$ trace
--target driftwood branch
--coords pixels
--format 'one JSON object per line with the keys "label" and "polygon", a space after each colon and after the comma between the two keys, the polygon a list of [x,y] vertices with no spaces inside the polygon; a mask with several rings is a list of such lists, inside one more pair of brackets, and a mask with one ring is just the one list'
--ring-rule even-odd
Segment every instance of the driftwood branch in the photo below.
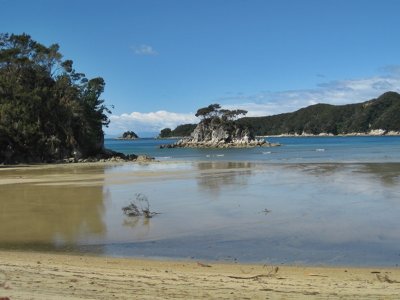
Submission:
{"label": "driftwood branch", "polygon": [[228,276],[229,278],[238,279],[257,279],[263,277],[273,277],[269,274],[261,274],[257,275],[248,277],[234,276]]}
{"label": "driftwood branch", "polygon": [[150,211],[150,205],[148,200],[146,196],[142,194],[138,193],[136,195],[135,193],[136,199],[136,201],[132,201],[128,206],[122,208],[124,214],[131,217],[136,217],[143,216],[146,218],[151,218],[155,215],[159,214],[161,213]]}

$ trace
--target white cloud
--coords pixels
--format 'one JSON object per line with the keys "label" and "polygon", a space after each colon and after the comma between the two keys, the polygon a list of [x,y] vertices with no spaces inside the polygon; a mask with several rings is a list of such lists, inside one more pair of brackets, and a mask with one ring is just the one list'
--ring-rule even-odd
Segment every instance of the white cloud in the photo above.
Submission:
{"label": "white cloud", "polygon": [[303,107],[319,103],[326,103],[336,105],[341,105],[366,101],[377,97],[385,92],[390,91],[400,92],[400,66],[395,65],[391,66],[387,66],[381,69],[384,73],[384,75],[365,78],[332,81],[319,84],[315,89],[293,90],[274,92],[261,92],[256,94],[250,95],[237,94],[236,96],[222,97],[215,101],[225,103],[223,107],[229,109],[238,108],[248,110],[248,116],[263,116],[294,111]]}
{"label": "white cloud", "polygon": [[151,112],[147,113],[133,112],[129,114],[115,115],[110,116],[110,120],[111,122],[109,128],[106,130],[108,134],[119,134],[127,130],[132,130],[136,132],[158,132],[162,129],[168,127],[172,129],[179,125],[189,123],[198,123],[199,120],[194,116],[194,113],[183,114],[165,111],[161,110],[162,111]]}
{"label": "white cloud", "polygon": [[[339,105],[366,101],[377,97],[383,93],[389,91],[395,91],[400,93],[400,66],[395,65],[391,66],[387,66],[381,69],[382,75],[365,78],[332,81],[319,84],[315,89],[291,90],[276,92],[263,92],[247,95],[240,93],[226,97],[221,97],[210,101],[210,103],[220,103],[224,109],[243,109],[248,111],[247,116],[264,116],[282,113],[291,112],[310,105],[320,103],[325,103]],[[113,115],[110,118],[111,122],[110,127],[105,131],[109,134],[119,134],[124,131],[129,130],[133,130],[139,132],[158,132],[162,129],[168,127],[173,129],[178,125],[188,123],[196,123],[199,121],[194,115],[194,113],[178,113],[163,111],[145,113],[133,112],[129,114]]]}
{"label": "white cloud", "polygon": [[137,46],[133,46],[132,48],[135,54],[140,55],[153,56],[158,55],[158,53],[157,51],[152,48],[154,47],[144,44]]}

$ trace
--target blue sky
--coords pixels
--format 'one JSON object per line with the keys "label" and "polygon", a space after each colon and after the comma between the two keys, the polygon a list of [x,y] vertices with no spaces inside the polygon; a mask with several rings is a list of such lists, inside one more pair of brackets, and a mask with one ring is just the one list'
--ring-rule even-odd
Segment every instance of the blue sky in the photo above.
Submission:
{"label": "blue sky", "polygon": [[141,133],[157,132],[162,128],[195,121],[194,114],[198,108],[213,103],[220,103],[223,107],[247,109],[251,116],[289,112],[314,103],[344,104],[369,100],[388,90],[400,91],[400,27],[398,23],[400,0],[244,0],[124,0],[105,1],[97,0],[38,0],[34,1],[0,0],[0,32],[28,33],[36,40],[47,45],[58,43],[65,58],[72,59],[77,70],[86,73],[87,77],[101,76],[106,80],[105,103],[114,106],[110,127],[105,129],[106,134],[118,134],[128,129]]}

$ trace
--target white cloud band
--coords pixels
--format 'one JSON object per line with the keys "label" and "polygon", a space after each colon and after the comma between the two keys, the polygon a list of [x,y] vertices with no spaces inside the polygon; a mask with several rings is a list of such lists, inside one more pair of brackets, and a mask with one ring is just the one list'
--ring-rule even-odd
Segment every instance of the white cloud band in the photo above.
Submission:
{"label": "white cloud band", "polygon": [[247,116],[263,116],[289,112],[311,105],[319,103],[324,103],[338,105],[361,102],[369,100],[377,97],[385,92],[390,91],[400,92],[400,66],[389,66],[381,69],[387,74],[367,78],[333,81],[320,84],[314,89],[292,90],[277,92],[263,92],[252,95],[241,95],[220,98],[216,101],[222,103],[228,103],[223,108],[232,109],[238,108],[248,110]]}
{"label": "white cloud band", "polygon": [[[400,92],[400,66],[395,65],[385,67],[381,69],[385,74],[368,78],[332,81],[320,84],[314,89],[295,90],[291,90],[276,92],[261,92],[256,94],[250,95],[237,94],[236,96],[222,97],[215,100],[210,100],[210,103],[220,103],[224,109],[243,109],[248,111],[247,116],[264,116],[295,111],[296,110],[313,104],[324,103],[339,105],[366,101],[376,97],[387,91],[393,91]],[[118,134],[129,129],[139,132],[158,132],[162,129],[168,127],[173,129],[178,125],[189,123],[196,123],[199,121],[194,115],[194,113],[178,113],[163,111],[146,113],[133,112],[129,114],[113,115],[110,118],[111,122],[110,127],[105,131],[109,134]]]}
{"label": "white cloud band", "polygon": [[151,112],[147,113],[133,112],[129,114],[115,115],[110,116],[110,120],[111,122],[109,128],[106,130],[108,134],[119,134],[127,130],[132,130],[136,132],[158,132],[162,129],[168,127],[173,129],[177,126],[182,124],[193,123],[197,123],[199,120],[195,117],[193,113],[183,114],[165,111],[161,110],[162,111]]}

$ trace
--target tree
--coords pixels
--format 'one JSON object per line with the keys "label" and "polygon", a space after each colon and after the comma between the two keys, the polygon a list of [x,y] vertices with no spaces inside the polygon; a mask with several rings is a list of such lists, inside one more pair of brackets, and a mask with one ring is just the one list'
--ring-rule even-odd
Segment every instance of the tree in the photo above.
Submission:
{"label": "tree", "polygon": [[241,109],[233,110],[228,110],[224,109],[226,110],[220,110],[222,120],[234,120],[238,118],[238,116],[242,115],[246,115],[247,113],[247,111],[245,110],[239,110]]}
{"label": "tree", "polygon": [[171,137],[172,135],[172,130],[169,128],[165,128],[161,130],[159,136],[160,138],[164,138]]}
{"label": "tree", "polygon": [[238,109],[236,110],[221,109],[221,106],[218,104],[210,104],[209,106],[198,109],[195,115],[196,117],[200,117],[203,120],[208,120],[213,119],[221,121],[231,121],[236,120],[238,116],[247,114],[247,111]]}
{"label": "tree", "polygon": [[203,108],[198,109],[195,115],[197,117],[199,117],[203,119],[208,119],[213,117],[218,116],[219,110],[221,108],[219,104],[212,104],[208,106]]}
{"label": "tree", "polygon": [[104,80],[100,77],[88,80],[83,73],[79,73],[74,70],[72,60],[63,60],[57,43],[47,47],[35,41],[28,35],[0,34],[0,162],[31,161],[45,161],[74,156],[83,156],[94,155],[103,149],[104,136],[102,126],[107,126],[109,122],[107,114],[111,111],[104,105],[104,101],[100,98],[105,86]]}

